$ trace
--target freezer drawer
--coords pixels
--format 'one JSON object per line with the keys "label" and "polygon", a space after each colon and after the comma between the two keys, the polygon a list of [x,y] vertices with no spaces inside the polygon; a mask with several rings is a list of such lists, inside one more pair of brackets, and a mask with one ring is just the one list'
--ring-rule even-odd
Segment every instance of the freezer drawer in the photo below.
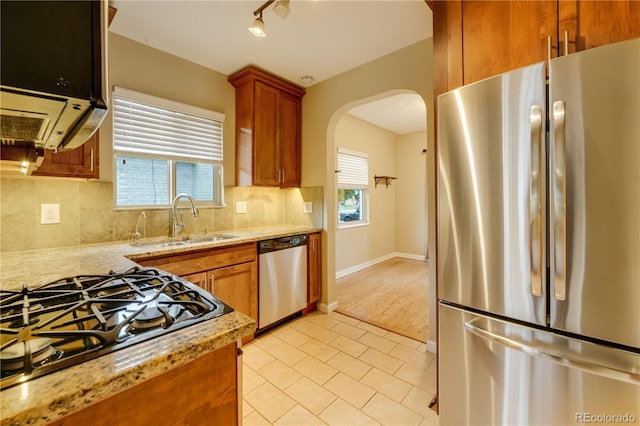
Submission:
{"label": "freezer drawer", "polygon": [[615,349],[475,314],[441,303],[439,307],[439,405],[441,425],[562,425],[591,423],[601,418],[600,423],[640,423],[640,354]]}

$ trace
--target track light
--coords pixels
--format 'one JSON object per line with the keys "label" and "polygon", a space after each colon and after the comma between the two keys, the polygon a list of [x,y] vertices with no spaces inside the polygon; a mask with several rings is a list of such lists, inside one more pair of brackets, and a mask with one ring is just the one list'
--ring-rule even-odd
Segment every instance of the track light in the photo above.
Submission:
{"label": "track light", "polygon": [[281,17],[282,19],[286,19],[290,12],[289,1],[290,0],[277,0],[275,4],[273,9],[275,13]]}
{"label": "track light", "polygon": [[260,11],[258,16],[254,21],[252,25],[248,28],[251,33],[258,37],[266,37],[265,27],[264,22],[262,18],[262,11]]}
{"label": "track light", "polygon": [[281,18],[286,19],[289,14],[290,10],[289,5],[289,0],[268,0],[261,6],[252,13],[256,18],[251,26],[248,28],[250,32],[256,36],[261,37],[266,37],[265,26],[264,22],[262,18],[262,14],[263,10],[276,1],[274,8],[274,12],[280,16]]}

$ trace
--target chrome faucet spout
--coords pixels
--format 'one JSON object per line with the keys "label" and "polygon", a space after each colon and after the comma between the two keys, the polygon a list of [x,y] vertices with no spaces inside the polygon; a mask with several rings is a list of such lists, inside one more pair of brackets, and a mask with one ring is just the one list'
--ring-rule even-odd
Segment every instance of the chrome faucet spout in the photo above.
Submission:
{"label": "chrome faucet spout", "polygon": [[177,194],[172,203],[172,238],[178,238],[180,233],[185,226],[184,221],[182,214],[181,213],[179,221],[178,220],[177,205],[180,198],[186,198],[190,203],[191,215],[196,218],[199,214],[199,212],[195,205],[193,198],[189,195],[185,193]]}
{"label": "chrome faucet spout", "polygon": [[143,229],[142,238],[146,237],[146,214],[144,210],[140,212],[140,213],[137,220],[134,233],[133,235],[134,239],[134,241],[137,245],[138,240],[140,239],[141,235],[139,231],[140,220],[142,219],[143,221]]}

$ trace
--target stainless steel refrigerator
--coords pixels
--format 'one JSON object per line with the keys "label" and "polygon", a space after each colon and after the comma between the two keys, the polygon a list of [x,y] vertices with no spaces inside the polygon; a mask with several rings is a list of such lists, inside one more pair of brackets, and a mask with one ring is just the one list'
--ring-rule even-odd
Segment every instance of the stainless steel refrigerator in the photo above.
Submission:
{"label": "stainless steel refrigerator", "polygon": [[640,38],[551,59],[548,82],[544,62],[483,80],[438,97],[438,239],[437,262],[439,309],[439,408],[441,425],[560,425],[590,423],[640,423]]}

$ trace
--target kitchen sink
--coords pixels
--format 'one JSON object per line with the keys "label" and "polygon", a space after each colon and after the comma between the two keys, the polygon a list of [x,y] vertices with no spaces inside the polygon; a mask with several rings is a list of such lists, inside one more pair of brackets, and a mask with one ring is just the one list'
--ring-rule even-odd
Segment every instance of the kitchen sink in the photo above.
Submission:
{"label": "kitchen sink", "polygon": [[231,239],[239,237],[237,235],[229,234],[214,234],[210,235],[195,237],[187,237],[181,241],[187,244],[194,244],[208,242],[212,242]]}
{"label": "kitchen sink", "polygon": [[231,234],[212,234],[201,236],[185,237],[179,240],[171,239],[165,239],[133,243],[132,245],[139,247],[170,248],[180,247],[202,243],[214,242],[236,238],[239,236]]}

